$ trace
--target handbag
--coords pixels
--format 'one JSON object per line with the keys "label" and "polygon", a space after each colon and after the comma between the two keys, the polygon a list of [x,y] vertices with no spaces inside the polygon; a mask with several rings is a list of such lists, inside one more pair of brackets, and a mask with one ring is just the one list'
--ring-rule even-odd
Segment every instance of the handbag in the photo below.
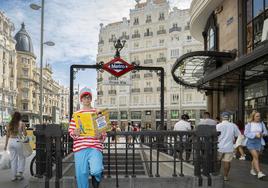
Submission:
{"label": "handbag", "polygon": [[33,151],[29,143],[30,142],[23,142],[22,145],[23,150],[23,154],[25,157],[29,157],[33,152]]}
{"label": "handbag", "polygon": [[2,170],[6,169],[10,169],[11,168],[11,164],[10,155],[8,151],[4,151],[2,154],[0,161],[0,169]]}
{"label": "handbag", "polygon": [[26,136],[21,135],[19,138],[19,140],[22,144],[23,154],[25,157],[29,157],[33,152],[32,148],[29,143],[29,138]]}

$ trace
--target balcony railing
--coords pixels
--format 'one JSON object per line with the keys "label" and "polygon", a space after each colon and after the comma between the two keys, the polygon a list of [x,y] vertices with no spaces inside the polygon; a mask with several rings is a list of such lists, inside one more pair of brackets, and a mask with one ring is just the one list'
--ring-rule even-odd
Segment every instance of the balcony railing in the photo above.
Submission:
{"label": "balcony railing", "polygon": [[144,76],[144,78],[152,78],[153,76],[153,74],[151,73],[145,73]]}
{"label": "balcony railing", "polygon": [[153,88],[151,87],[146,87],[148,88],[144,88],[144,92],[152,92],[153,90]]}
{"label": "balcony railing", "polygon": [[144,59],[144,64],[152,64],[153,62],[153,60],[151,59],[146,59],[145,61]]}
{"label": "balcony railing", "polygon": [[132,36],[133,40],[135,38],[140,38],[140,34],[133,34]]}
{"label": "balcony railing", "polygon": [[144,38],[145,37],[153,36],[153,32],[145,32],[144,34]]}
{"label": "balcony railing", "polygon": [[139,74],[135,74],[130,77],[133,79],[139,79],[140,77],[140,75]]}
{"label": "balcony railing", "polygon": [[130,92],[135,93],[139,93],[140,92],[140,88],[134,88],[130,90],[132,91]]}
{"label": "balcony railing", "polygon": [[166,62],[166,58],[164,57],[160,57],[162,58],[157,58],[157,62]]}
{"label": "balcony railing", "polygon": [[116,38],[111,38],[110,37],[109,42],[113,42],[116,41]]}
{"label": "balcony railing", "polygon": [[176,31],[180,32],[181,31],[181,27],[173,27],[169,29],[169,33]]}
{"label": "balcony railing", "polygon": [[117,91],[116,93],[116,90],[109,90],[108,93],[110,95],[116,95]]}
{"label": "balcony railing", "polygon": [[99,45],[103,45],[104,43],[103,39],[102,41],[101,39],[98,43]]}
{"label": "balcony railing", "polygon": [[158,35],[162,34],[166,34],[166,30],[164,29],[162,30],[158,30],[157,33]]}
{"label": "balcony railing", "polygon": [[146,23],[151,23],[153,21],[150,19],[146,19]]}
{"label": "balcony railing", "polygon": [[125,40],[123,39],[128,40],[129,39],[129,35],[123,35],[118,38],[121,40]]}

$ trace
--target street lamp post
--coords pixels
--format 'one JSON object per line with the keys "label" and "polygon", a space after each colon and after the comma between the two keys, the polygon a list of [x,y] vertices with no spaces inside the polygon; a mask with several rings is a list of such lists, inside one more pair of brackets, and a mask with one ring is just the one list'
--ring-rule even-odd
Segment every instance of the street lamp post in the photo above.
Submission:
{"label": "street lamp post", "polygon": [[30,7],[34,10],[39,10],[41,7],[41,31],[40,48],[40,80],[39,78],[40,86],[40,97],[39,108],[39,112],[40,124],[43,124],[43,45],[45,44],[49,46],[53,46],[55,45],[54,42],[48,41],[44,43],[43,40],[44,40],[43,36],[44,30],[44,10],[45,0],[42,0],[42,2],[41,6],[35,4],[31,4]]}

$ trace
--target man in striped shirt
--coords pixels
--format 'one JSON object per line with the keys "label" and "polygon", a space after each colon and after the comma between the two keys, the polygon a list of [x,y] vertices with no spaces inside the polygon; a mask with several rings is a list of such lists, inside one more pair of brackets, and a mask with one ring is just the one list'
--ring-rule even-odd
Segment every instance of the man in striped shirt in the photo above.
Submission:
{"label": "man in striped shirt", "polygon": [[[75,161],[75,167],[77,182],[77,188],[89,188],[88,178],[90,174],[92,177],[92,182],[93,188],[98,188],[101,180],[103,168],[103,157],[102,153],[103,147],[103,142],[106,136],[106,133],[102,133],[102,134],[95,137],[85,136],[81,136],[82,130],[76,127],[76,123],[73,117],[70,122],[69,129],[69,133],[73,140],[73,149]],[[86,87],[80,90],[80,101],[82,104],[83,108],[77,112],[81,113],[97,113],[97,110],[91,107],[92,97],[92,93],[90,89]]]}

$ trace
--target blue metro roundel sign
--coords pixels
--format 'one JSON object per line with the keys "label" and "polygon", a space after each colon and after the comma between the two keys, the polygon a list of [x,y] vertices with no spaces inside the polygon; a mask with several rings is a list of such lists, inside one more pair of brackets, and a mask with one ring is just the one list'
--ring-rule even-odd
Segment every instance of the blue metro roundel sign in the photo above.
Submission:
{"label": "blue metro roundel sign", "polygon": [[119,77],[128,72],[132,70],[133,70],[134,66],[133,65],[128,63],[119,57],[117,57],[113,59],[107,63],[103,65],[103,69],[115,76],[118,77]]}

